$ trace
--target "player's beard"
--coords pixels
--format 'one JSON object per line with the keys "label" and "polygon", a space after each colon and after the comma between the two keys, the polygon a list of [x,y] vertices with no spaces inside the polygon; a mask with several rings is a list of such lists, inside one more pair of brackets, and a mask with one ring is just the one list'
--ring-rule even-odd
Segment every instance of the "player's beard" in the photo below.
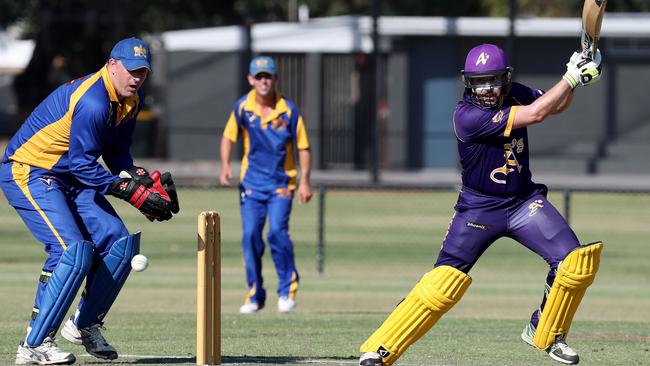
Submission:
{"label": "player's beard", "polygon": [[500,100],[501,88],[489,88],[491,89],[476,90],[476,98],[480,101],[482,105],[492,107],[497,106]]}

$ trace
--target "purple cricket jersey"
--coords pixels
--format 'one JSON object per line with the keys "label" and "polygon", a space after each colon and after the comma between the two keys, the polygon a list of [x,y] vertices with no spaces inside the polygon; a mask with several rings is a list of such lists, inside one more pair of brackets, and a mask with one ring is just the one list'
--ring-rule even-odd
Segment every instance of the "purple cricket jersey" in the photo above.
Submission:
{"label": "purple cricket jersey", "polygon": [[481,108],[474,104],[469,96],[465,95],[458,103],[454,113],[454,127],[457,139],[459,155],[462,168],[462,185],[484,194],[502,197],[522,196],[528,194],[534,188],[529,167],[529,153],[527,131],[526,127],[513,130],[512,126],[516,112],[517,106],[530,104],[544,93],[540,90],[529,88],[521,84],[513,82],[511,90],[500,109],[489,109]]}

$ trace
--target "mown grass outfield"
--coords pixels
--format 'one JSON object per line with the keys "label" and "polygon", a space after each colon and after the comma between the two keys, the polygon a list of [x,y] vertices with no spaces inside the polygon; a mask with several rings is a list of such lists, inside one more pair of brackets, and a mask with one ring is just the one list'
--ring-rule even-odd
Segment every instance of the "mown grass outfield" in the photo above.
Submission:
{"label": "mown grass outfield", "polygon": [[[223,364],[289,365],[293,364],[352,365],[357,362],[359,345],[382,322],[395,305],[431,267],[452,214],[455,192],[375,192],[329,191],[327,196],[325,273],[321,276],[316,272],[317,202],[294,206],[291,226],[302,283],[296,313],[281,315],[276,312],[275,275],[268,249],[264,262],[269,296],[267,307],[256,315],[240,316],[237,312],[246,292],[239,246],[240,228],[237,194],[234,190],[181,189],[180,196],[182,213],[168,223],[150,223],[125,202],[113,202],[131,231],[142,230],[142,253],[150,258],[150,268],[144,272],[132,274],[107,319],[105,335],[122,355],[112,364],[194,364],[195,343],[195,277],[197,213],[213,208],[222,214],[222,344]],[[571,222],[579,237],[586,242],[603,240],[605,244],[600,272],[587,294],[573,324],[569,343],[581,353],[581,365],[650,365],[650,195],[586,194],[573,194]],[[519,334],[540,299],[547,267],[541,259],[511,240],[500,240],[489,249],[472,271],[473,283],[462,301],[400,359],[397,365],[560,365],[520,341]],[[16,347],[27,325],[43,255],[42,246],[33,239],[12,208],[1,198],[0,209],[0,365],[13,364]],[[80,365],[108,363],[87,356],[82,348],[60,339],[60,346],[77,354]],[[554,202],[561,202],[558,196],[550,196]]]}

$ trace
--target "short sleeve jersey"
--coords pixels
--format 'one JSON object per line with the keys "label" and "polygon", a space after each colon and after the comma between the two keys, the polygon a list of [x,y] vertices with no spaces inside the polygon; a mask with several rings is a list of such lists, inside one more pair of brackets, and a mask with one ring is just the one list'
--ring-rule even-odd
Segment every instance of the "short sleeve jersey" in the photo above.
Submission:
{"label": "short sleeve jersey", "polygon": [[298,108],[292,102],[280,96],[271,114],[263,118],[255,103],[255,89],[246,94],[235,103],[224,131],[224,136],[235,143],[240,135],[243,140],[244,150],[241,167],[240,180],[244,188],[266,193],[275,191],[279,188],[294,190],[296,186],[296,179],[297,173],[295,161],[296,150],[309,149],[309,140],[303,119]]}
{"label": "short sleeve jersey", "polygon": [[467,94],[458,103],[454,113],[454,126],[462,170],[462,182],[464,186],[487,195],[506,197],[522,195],[530,191],[533,186],[529,164],[529,151],[527,131],[525,127],[513,130],[512,127],[518,106],[530,104],[544,93],[540,90],[529,88],[521,84],[513,83],[511,90],[500,109],[486,109],[473,104]]}

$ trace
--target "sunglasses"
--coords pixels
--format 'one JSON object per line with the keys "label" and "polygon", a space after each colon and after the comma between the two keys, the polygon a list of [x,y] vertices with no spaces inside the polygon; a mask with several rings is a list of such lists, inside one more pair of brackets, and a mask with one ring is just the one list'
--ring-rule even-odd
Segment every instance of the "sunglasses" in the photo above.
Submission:
{"label": "sunglasses", "polygon": [[256,80],[269,79],[273,79],[273,76],[271,74],[267,73],[259,73],[254,76],[254,77]]}

